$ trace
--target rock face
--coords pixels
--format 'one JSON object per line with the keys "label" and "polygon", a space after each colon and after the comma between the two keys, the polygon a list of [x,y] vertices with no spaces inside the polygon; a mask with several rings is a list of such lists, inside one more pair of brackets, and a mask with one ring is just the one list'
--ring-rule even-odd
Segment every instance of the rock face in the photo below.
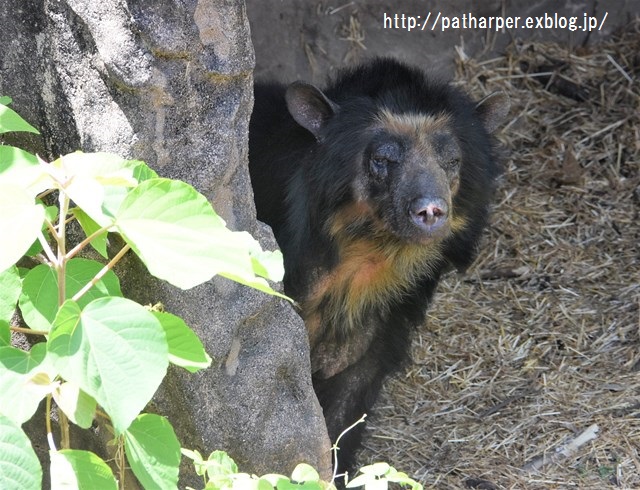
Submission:
{"label": "rock face", "polygon": [[[247,128],[252,105],[252,72],[254,61],[244,3],[240,0],[101,0],[6,0],[0,15],[0,93],[14,97],[13,107],[42,132],[41,138],[22,139],[19,144],[50,158],[79,149],[86,151],[109,151],[144,160],[162,176],[186,180],[206,196],[231,229],[250,231],[269,250],[276,246],[270,231],[256,221],[247,166]],[[214,367],[193,376],[172,370],[156,399],[158,411],[169,417],[184,447],[196,448],[205,454],[215,449],[226,449],[246,472],[290,472],[297,462],[307,461],[327,475],[330,465],[329,444],[322,415],[311,385],[307,342],[303,324],[289,304],[220,278],[185,292],[151,279],[130,260],[122,287],[131,298],[144,303],[162,302],[167,310],[182,317],[198,332],[214,362]],[[188,475],[181,485],[190,483]]]}

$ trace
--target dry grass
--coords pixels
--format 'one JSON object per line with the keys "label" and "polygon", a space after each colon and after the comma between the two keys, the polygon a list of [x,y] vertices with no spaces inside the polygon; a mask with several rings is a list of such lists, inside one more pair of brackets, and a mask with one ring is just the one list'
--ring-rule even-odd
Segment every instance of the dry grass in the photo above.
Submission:
{"label": "dry grass", "polygon": [[368,427],[361,464],[383,459],[421,480],[426,488],[459,489],[640,488],[640,22],[635,22],[608,43],[572,50],[555,44],[515,43],[502,56],[484,61],[459,60],[458,81],[479,97],[499,89],[509,93],[512,103],[511,119],[500,136],[508,150],[505,175],[498,193],[498,204],[479,259],[465,277],[448,276],[437,294],[427,325],[414,343],[414,365],[402,376],[389,382]]}

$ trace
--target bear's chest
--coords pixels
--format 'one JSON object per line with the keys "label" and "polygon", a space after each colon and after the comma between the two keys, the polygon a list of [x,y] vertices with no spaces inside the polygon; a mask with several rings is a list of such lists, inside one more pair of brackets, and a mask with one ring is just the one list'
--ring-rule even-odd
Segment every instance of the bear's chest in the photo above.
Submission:
{"label": "bear's chest", "polygon": [[331,270],[318,272],[308,295],[301,303],[303,317],[307,325],[312,345],[321,339],[349,337],[355,335],[366,336],[366,332],[371,330],[376,319],[381,319],[387,316],[392,305],[397,302],[415,286],[418,279],[433,272],[441,255],[439,244],[398,246],[363,240],[348,243],[340,250],[339,261]]}

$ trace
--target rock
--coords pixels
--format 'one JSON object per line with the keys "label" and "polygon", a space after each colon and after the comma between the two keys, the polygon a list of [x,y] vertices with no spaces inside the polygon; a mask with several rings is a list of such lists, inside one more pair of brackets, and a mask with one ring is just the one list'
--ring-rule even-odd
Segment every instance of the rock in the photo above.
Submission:
{"label": "rock", "polygon": [[[271,231],[256,221],[246,161],[248,125],[252,104],[253,53],[243,1],[207,0],[145,0],[61,1],[10,0],[0,12],[0,93],[14,97],[13,107],[42,132],[42,137],[22,137],[19,144],[50,159],[75,150],[116,152],[123,156],[144,160],[161,175],[187,181],[205,195],[232,230],[249,230],[267,249],[276,247]],[[290,472],[298,462],[309,462],[328,477],[330,469],[330,447],[322,415],[311,385],[308,347],[304,325],[289,303],[219,278],[185,292],[151,279],[130,257],[122,268],[124,291],[130,298],[145,303],[162,302],[167,310],[184,318],[200,336],[214,361],[214,367],[195,375],[171,369],[155,401],[156,409],[171,420],[184,447],[199,449],[204,455],[216,449],[226,449],[245,472]],[[199,481],[185,476],[180,485],[198,485]]]}

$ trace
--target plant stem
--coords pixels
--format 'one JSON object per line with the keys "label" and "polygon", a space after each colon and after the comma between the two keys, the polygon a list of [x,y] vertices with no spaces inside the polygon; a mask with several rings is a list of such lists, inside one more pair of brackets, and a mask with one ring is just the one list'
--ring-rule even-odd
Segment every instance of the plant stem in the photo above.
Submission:
{"label": "plant stem", "polygon": [[107,231],[110,226],[105,226],[96,231],[87,237],[72,249],[66,254],[67,260],[72,258],[95,238],[103,233]]}
{"label": "plant stem", "polygon": [[[38,239],[42,246],[47,258],[51,264],[56,264],[57,260],[55,255],[41,230],[38,235]],[[46,223],[50,226],[48,222]]]}
{"label": "plant stem", "polygon": [[121,490],[125,490],[125,479],[126,473],[125,462],[124,437],[120,436],[118,439],[118,446],[116,456],[116,464],[118,469],[120,486]]}
{"label": "plant stem", "polygon": [[47,335],[51,332],[46,331],[36,330],[29,328],[13,326],[10,326],[10,330],[16,332],[22,333],[28,335]]}
{"label": "plant stem", "polygon": [[58,235],[56,230],[52,223],[48,220],[45,220],[45,222],[49,231],[52,235],[52,236],[56,238],[56,241]]}
{"label": "plant stem", "polygon": [[[68,211],[70,200],[62,188],[59,192],[59,217],[57,235],[57,262],[56,267],[58,282],[58,307],[60,308],[66,300],[66,266],[67,262],[66,253],[66,218]],[[63,449],[70,449],[69,425],[68,418],[60,408],[58,413],[61,436],[61,445]]]}
{"label": "plant stem", "polygon": [[113,258],[109,263],[100,270],[92,280],[73,296],[72,300],[77,301],[99,281],[108,271],[112,269],[115,265],[124,255],[131,247],[127,243]]}
{"label": "plant stem", "polygon": [[70,449],[69,420],[65,413],[58,406],[58,415],[61,432],[61,439],[60,443],[62,449]]}
{"label": "plant stem", "polygon": [[59,193],[59,199],[60,211],[58,228],[57,233],[57,241],[58,247],[57,254],[58,260],[56,265],[56,269],[58,278],[58,307],[62,306],[66,298],[66,264],[67,260],[65,256],[66,254],[66,216],[68,212],[69,203],[69,199],[65,192],[61,189]]}
{"label": "plant stem", "polygon": [[46,395],[45,421],[47,433],[47,438],[50,450],[57,451],[53,437],[52,429],[51,424],[51,394]]}
{"label": "plant stem", "polygon": [[331,482],[334,483],[338,475],[337,473],[338,469],[338,458],[339,442],[342,437],[348,432],[354,428],[357,424],[363,423],[366,417],[366,414],[362,414],[364,415],[357,421],[347,428],[339,435],[331,449],[334,453],[334,467],[333,474]]}

